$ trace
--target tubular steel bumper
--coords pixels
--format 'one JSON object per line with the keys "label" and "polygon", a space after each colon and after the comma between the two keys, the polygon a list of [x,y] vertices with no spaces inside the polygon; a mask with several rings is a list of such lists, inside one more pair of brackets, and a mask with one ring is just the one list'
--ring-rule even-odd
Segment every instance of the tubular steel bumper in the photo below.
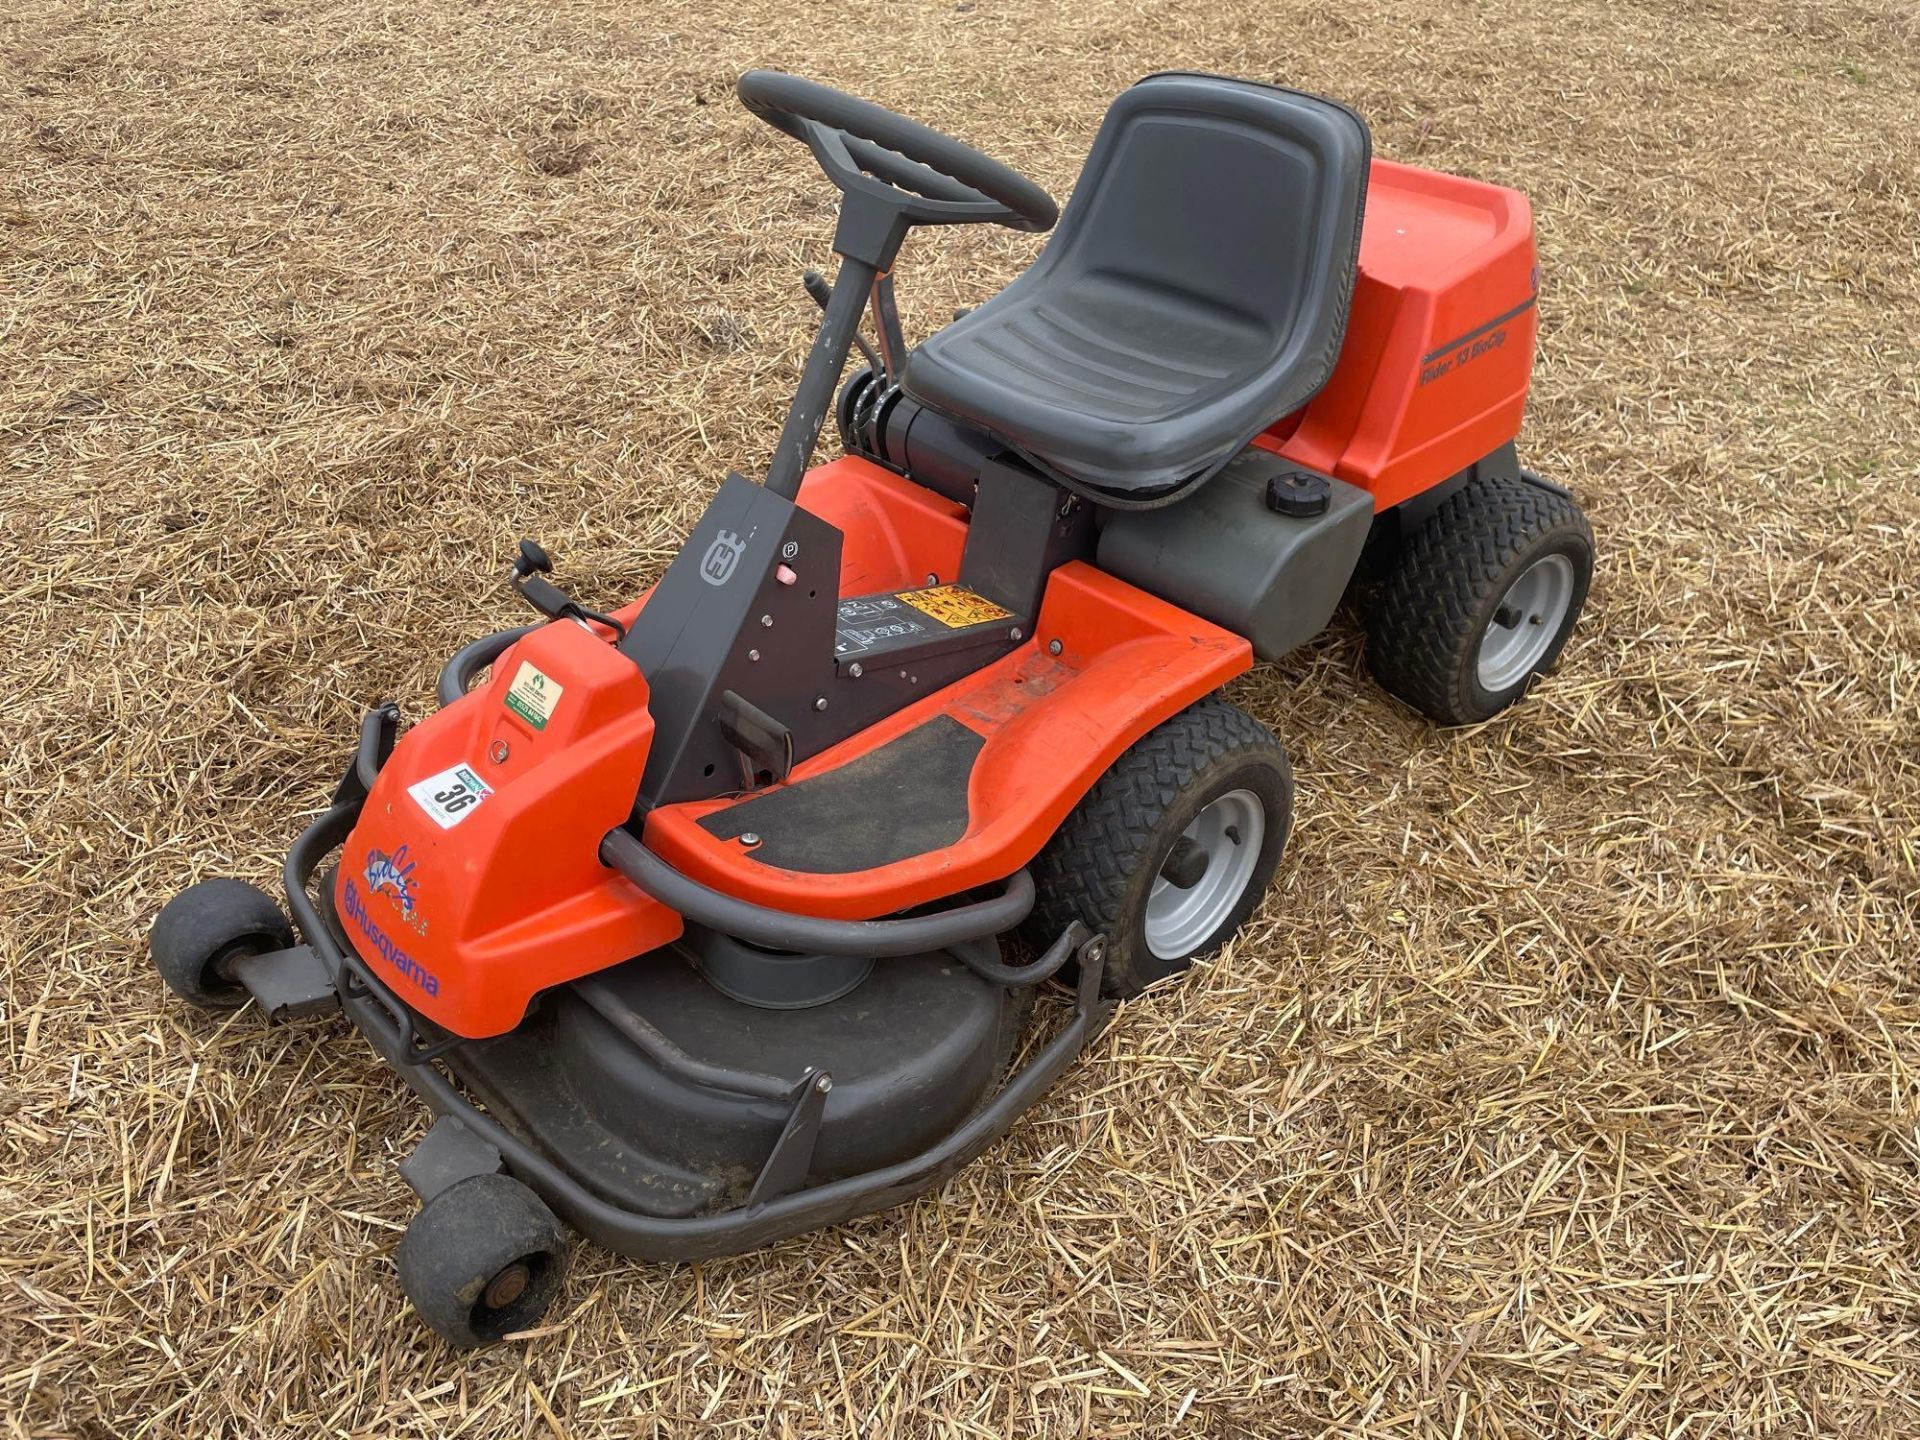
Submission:
{"label": "tubular steel bumper", "polygon": [[891,920],[838,921],[778,911],[727,895],[685,876],[624,829],[614,829],[604,838],[599,851],[603,863],[625,876],[636,887],[693,922],[760,946],[835,955],[876,957],[939,949],[1003,933],[1025,920],[1036,899],[1032,880],[1023,868],[1008,879],[1003,893],[990,899],[930,915]]}
{"label": "tubular steel bumper", "polygon": [[469,644],[455,654],[444,666],[437,683],[437,701],[442,708],[452,704],[464,695],[478,671],[493,663],[509,647],[537,627],[524,626],[490,634]]}
{"label": "tubular steel bumper", "polygon": [[[358,817],[371,776],[392,744],[385,709],[369,716],[359,751],[331,807],[300,835],[288,852],[283,875],[289,909],[306,942],[318,953],[332,978],[344,1012],[383,1058],[437,1115],[454,1118],[475,1139],[497,1151],[506,1169],[534,1188],[575,1229],[610,1250],[648,1260],[680,1261],[734,1254],[892,1206],[940,1184],[1007,1132],[1104,1028],[1112,1006],[1100,996],[1105,940],[1074,927],[1049,950],[1075,950],[1079,964],[1074,1010],[1068,1022],[988,1102],[946,1137],[920,1154],[866,1173],[795,1191],[762,1183],[742,1207],[699,1216],[666,1218],[618,1205],[589,1190],[571,1170],[470,1101],[435,1061],[454,1059],[463,1039],[432,1026],[395,996],[350,946],[342,945],[309,891],[322,861],[343,843]],[[951,913],[970,915],[962,930],[1016,908],[1022,916],[1031,904],[1030,881],[1023,896],[1016,885],[1004,896]],[[843,926],[871,945],[874,931],[923,923],[907,922],[813,922]],[[761,1178],[767,1181],[783,1160],[778,1146]],[[797,1128],[808,1091],[802,1090],[789,1131]],[[900,939],[922,940],[918,930],[894,932]]]}

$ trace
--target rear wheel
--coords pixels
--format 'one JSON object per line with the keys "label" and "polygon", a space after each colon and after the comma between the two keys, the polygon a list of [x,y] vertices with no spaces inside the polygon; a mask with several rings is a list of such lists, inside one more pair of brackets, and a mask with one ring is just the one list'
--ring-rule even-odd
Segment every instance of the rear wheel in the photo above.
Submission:
{"label": "rear wheel", "polygon": [[1108,936],[1105,983],[1111,993],[1130,997],[1218,949],[1238,930],[1262,898],[1284,848],[1291,822],[1293,780],[1285,749],[1272,733],[1238,706],[1210,697],[1155,728],[1121,756],[1074,810],[1033,865],[1039,898],[1029,925],[1037,943],[1047,943],[1075,919]]}
{"label": "rear wheel", "polygon": [[1593,570],[1594,548],[1590,527],[1572,498],[1525,479],[1474,479],[1444,501],[1404,545],[1376,593],[1369,622],[1367,663],[1385,689],[1444,725],[1484,722],[1517,701],[1558,658],[1584,605]]}
{"label": "rear wheel", "polygon": [[277,903],[263,891],[237,879],[217,878],[195,883],[169,901],[156,917],[150,931],[150,949],[155,966],[167,986],[179,997],[202,1009],[233,1008],[245,1002],[246,992],[234,975],[233,966],[242,958],[288,948],[295,942],[292,927]]}
{"label": "rear wheel", "polygon": [[433,1195],[407,1227],[395,1256],[401,1287],[427,1324],[449,1342],[464,1349],[490,1344],[536,1323],[557,1295],[567,1263],[566,1240],[556,1217],[532,1190],[509,1175],[494,1173],[469,1177]]}

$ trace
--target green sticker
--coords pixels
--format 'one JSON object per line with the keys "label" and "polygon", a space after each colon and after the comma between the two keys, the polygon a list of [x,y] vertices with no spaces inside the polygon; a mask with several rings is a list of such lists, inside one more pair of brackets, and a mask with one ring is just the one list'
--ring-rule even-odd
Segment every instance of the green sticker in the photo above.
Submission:
{"label": "green sticker", "polygon": [[522,662],[506,696],[506,706],[536,730],[545,729],[562,696],[563,687],[528,662]]}

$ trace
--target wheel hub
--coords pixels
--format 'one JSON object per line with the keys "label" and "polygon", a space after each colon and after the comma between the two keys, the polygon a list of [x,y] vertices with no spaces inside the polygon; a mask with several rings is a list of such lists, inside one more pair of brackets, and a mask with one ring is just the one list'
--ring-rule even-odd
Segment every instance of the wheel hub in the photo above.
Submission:
{"label": "wheel hub", "polygon": [[1205,805],[1174,844],[1155,877],[1147,904],[1144,928],[1147,947],[1160,960],[1178,960],[1196,951],[1225,923],[1242,898],[1257,865],[1265,830],[1265,810],[1256,793],[1240,788],[1220,796]]}
{"label": "wheel hub", "polygon": [[1184,890],[1190,889],[1204,877],[1209,861],[1208,852],[1184,833],[1175,843],[1160,871],[1161,876],[1177,888]]}
{"label": "wheel hub", "polygon": [[1481,639],[1477,664],[1479,686],[1494,695],[1513,688],[1537,668],[1552,647],[1566,619],[1575,588],[1575,572],[1571,560],[1563,554],[1545,555],[1520,574],[1502,597]]}
{"label": "wheel hub", "polygon": [[248,941],[241,941],[225,947],[210,960],[206,968],[206,974],[212,980],[224,985],[238,985],[236,967],[241,959],[260,953],[256,944]]}
{"label": "wheel hub", "polygon": [[531,1271],[523,1259],[514,1262],[497,1273],[488,1283],[481,1298],[483,1305],[492,1310],[504,1309],[519,1300],[531,1282]]}

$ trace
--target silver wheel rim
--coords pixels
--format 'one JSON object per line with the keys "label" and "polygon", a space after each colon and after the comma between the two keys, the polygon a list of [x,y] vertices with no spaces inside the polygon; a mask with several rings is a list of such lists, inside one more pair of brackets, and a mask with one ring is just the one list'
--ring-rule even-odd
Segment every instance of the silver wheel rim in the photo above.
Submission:
{"label": "silver wheel rim", "polygon": [[1264,841],[1265,811],[1260,798],[1251,790],[1239,789],[1223,794],[1204,807],[1184,831],[1182,839],[1193,842],[1205,859],[1205,869],[1192,885],[1182,888],[1163,873],[1172,854],[1162,857],[1147,902],[1144,930],[1148,950],[1162,961],[1179,960],[1199,949],[1227,919],[1247,890]]}
{"label": "silver wheel rim", "polygon": [[1571,560],[1563,554],[1549,554],[1528,567],[1507,590],[1481,638],[1476,669],[1480,686],[1490,693],[1501,693],[1522,681],[1539,666],[1555,642],[1570,607],[1575,585],[1575,572]]}

